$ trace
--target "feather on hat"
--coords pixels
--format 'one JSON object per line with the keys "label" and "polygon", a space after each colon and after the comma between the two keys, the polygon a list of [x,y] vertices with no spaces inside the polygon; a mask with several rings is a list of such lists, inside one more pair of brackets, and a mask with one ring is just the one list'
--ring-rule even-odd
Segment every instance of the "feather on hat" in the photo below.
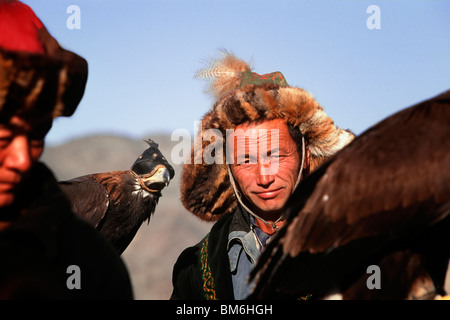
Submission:
{"label": "feather on hat", "polygon": [[235,129],[237,125],[244,123],[262,119],[266,120],[283,119],[294,127],[298,127],[307,142],[307,146],[311,154],[310,165],[311,171],[354,139],[354,135],[349,131],[338,128],[315,99],[303,89],[289,86],[281,73],[277,72],[261,75],[251,72],[250,65],[223,50],[223,58],[219,60],[213,60],[208,68],[199,71],[195,77],[202,78],[208,78],[212,80],[208,90],[216,99],[214,106],[202,119],[197,141],[202,141],[202,148],[193,147],[191,151],[191,162],[184,164],[181,179],[181,200],[186,209],[203,220],[214,221],[226,214],[231,213],[236,209],[237,201],[231,184],[225,159],[220,163],[206,164],[202,157],[205,149],[214,150],[225,150],[225,139],[217,137],[211,141],[204,141],[200,138],[207,129],[217,129],[221,131],[222,137],[226,137],[226,129]]}

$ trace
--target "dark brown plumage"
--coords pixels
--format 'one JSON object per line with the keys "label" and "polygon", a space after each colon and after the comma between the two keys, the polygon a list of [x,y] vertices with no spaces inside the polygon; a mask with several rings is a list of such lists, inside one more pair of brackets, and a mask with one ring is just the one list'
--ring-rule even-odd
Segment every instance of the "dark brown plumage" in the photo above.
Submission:
{"label": "dark brown plumage", "polygon": [[87,175],[75,178],[68,181],[61,181],[60,186],[71,202],[73,211],[78,215],[96,227],[105,238],[110,241],[116,250],[121,254],[127,247],[134,237],[143,222],[150,219],[157,205],[162,190],[174,176],[174,170],[159,150],[157,143],[148,140],[149,147],[139,157],[128,171],[116,171]]}
{"label": "dark brown plumage", "polygon": [[[329,161],[314,172],[301,183],[287,204],[287,219],[285,225],[263,253],[252,275],[259,280],[251,298],[299,298],[311,294],[314,300],[338,293],[345,299],[388,299],[431,298],[436,294],[445,294],[443,287],[450,254],[450,90],[441,95],[401,111],[387,118],[361,135]],[[369,289],[365,281],[373,274],[366,269],[372,264],[380,267],[381,289]]]}

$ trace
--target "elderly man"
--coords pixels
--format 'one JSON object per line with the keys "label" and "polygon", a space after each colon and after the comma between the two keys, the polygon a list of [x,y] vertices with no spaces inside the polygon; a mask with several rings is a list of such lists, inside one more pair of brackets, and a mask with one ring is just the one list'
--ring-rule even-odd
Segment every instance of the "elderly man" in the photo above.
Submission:
{"label": "elderly man", "polygon": [[[211,67],[200,71],[198,75],[212,77],[211,90],[217,99],[212,110],[203,117],[201,130],[197,141],[202,141],[202,148],[192,147],[190,164],[184,165],[181,181],[181,199],[185,207],[193,214],[206,221],[216,221],[211,230],[198,244],[183,251],[174,266],[172,299],[245,299],[251,291],[253,285],[248,283],[248,275],[268,240],[283,224],[283,207],[303,176],[310,172],[350,142],[354,137],[351,132],[337,128],[311,95],[299,88],[290,87],[280,72],[262,75],[251,72],[248,64],[225,51],[223,59],[214,61]],[[211,138],[211,132],[221,132]],[[217,156],[223,154],[223,159]]]}
{"label": "elderly man", "polygon": [[74,216],[69,202],[63,195],[53,175],[47,167],[38,161],[44,146],[44,138],[50,129],[54,118],[60,116],[70,116],[75,110],[83,94],[87,77],[87,62],[77,55],[61,48],[29,7],[18,1],[0,1],[0,299],[132,299],[131,283],[125,265],[111,246],[91,227]]}

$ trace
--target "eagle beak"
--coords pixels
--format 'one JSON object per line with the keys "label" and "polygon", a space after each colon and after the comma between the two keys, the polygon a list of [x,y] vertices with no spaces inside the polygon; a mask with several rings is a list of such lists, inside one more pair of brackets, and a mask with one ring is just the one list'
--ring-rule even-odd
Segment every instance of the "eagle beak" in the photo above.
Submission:
{"label": "eagle beak", "polygon": [[170,173],[168,169],[164,166],[162,165],[158,165],[155,171],[150,175],[142,178],[142,181],[146,188],[150,191],[160,191],[165,187],[169,185],[170,179]]}

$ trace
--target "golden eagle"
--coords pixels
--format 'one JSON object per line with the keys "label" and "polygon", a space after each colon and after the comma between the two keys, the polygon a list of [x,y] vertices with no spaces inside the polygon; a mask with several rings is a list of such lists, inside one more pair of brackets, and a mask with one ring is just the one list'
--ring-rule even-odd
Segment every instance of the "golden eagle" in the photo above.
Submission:
{"label": "golden eagle", "polygon": [[161,190],[168,185],[174,174],[174,170],[158,148],[158,144],[148,139],[149,148],[144,151],[134,163],[129,171],[116,171],[86,175],[66,181],[59,181],[60,186],[71,202],[73,211],[78,215],[98,229],[103,236],[109,241],[120,254],[126,249],[145,220],[149,220],[155,209],[161,194]]}
{"label": "golden eagle", "polygon": [[256,285],[251,298],[262,299],[268,298],[323,299],[335,294],[344,299],[430,299],[445,294],[444,287],[445,276],[450,256],[450,90],[438,96],[403,110],[385,119],[366,131],[303,181],[287,203],[286,222],[262,254],[250,277],[256,278]]}

